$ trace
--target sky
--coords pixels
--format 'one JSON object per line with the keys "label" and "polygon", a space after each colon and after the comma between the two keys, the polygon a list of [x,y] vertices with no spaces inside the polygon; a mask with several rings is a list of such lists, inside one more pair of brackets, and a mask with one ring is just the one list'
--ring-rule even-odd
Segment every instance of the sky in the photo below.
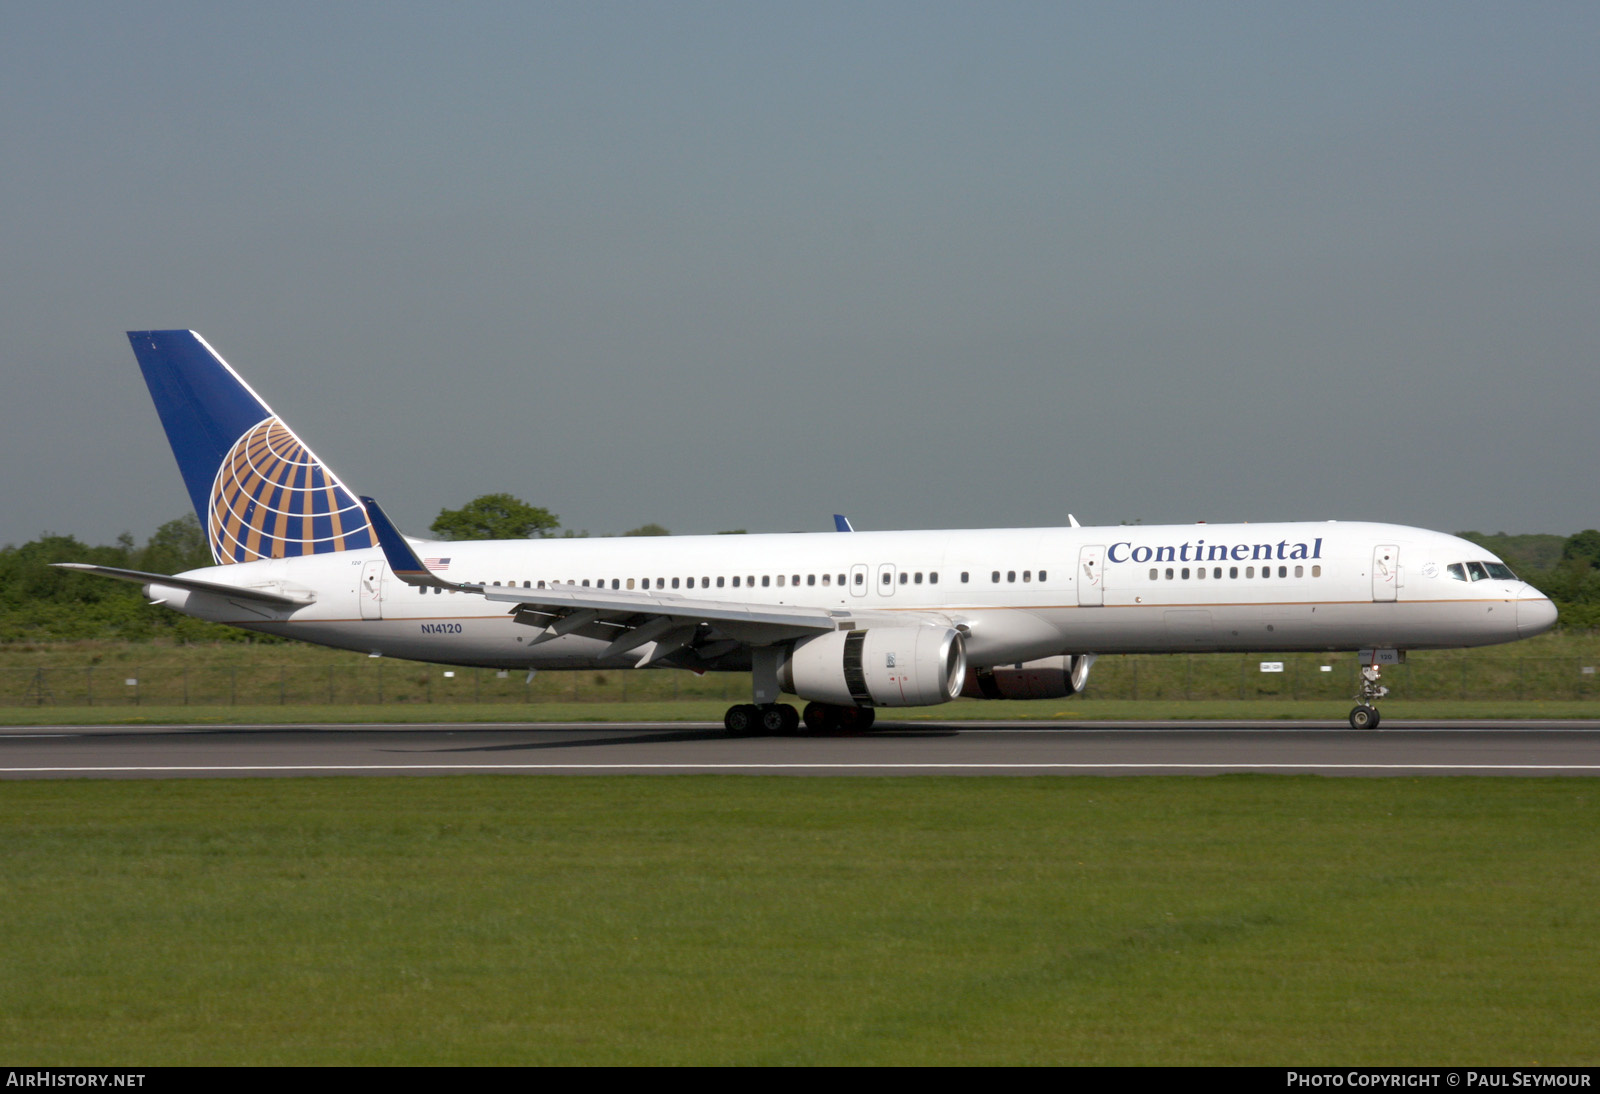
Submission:
{"label": "sky", "polygon": [[352,488],[375,496],[410,534],[481,493],[510,492],[596,535],[656,522],[676,532],[829,530],[838,511],[862,529],[1241,521],[1378,519],[1439,529],[1569,534],[1600,522],[1600,6],[1583,4],[299,3],[0,3],[0,545],[57,532],[100,544],[127,530],[141,541],[189,503],[123,331],[196,328]]}

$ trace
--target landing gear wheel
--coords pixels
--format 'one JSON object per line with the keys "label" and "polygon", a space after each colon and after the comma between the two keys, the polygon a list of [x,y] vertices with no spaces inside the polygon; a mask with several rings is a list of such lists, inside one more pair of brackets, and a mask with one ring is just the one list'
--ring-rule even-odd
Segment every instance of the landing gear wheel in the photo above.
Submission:
{"label": "landing gear wheel", "polygon": [[1376,729],[1381,721],[1379,711],[1375,707],[1368,705],[1358,705],[1350,712],[1349,721],[1352,728],[1357,730]]}
{"label": "landing gear wheel", "polygon": [[820,734],[835,732],[840,728],[840,709],[827,704],[813,702],[807,704],[803,712],[804,724],[810,732]]}
{"label": "landing gear wheel", "polygon": [[732,736],[748,736],[756,731],[759,720],[759,708],[748,704],[731,706],[725,714],[724,725],[726,732]]}
{"label": "landing gear wheel", "polygon": [[798,713],[793,707],[786,704],[770,704],[758,708],[760,712],[760,727],[763,732],[770,735],[789,735],[795,733],[798,729],[800,719]]}
{"label": "landing gear wheel", "polygon": [[838,708],[839,718],[839,728],[845,732],[863,732],[871,728],[875,719],[875,709],[868,707],[858,707],[853,706]]}

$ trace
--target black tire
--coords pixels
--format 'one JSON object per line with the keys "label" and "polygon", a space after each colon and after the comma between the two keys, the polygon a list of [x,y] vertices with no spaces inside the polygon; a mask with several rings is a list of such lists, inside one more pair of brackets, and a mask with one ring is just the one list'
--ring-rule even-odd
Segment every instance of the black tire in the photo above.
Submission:
{"label": "black tire", "polygon": [[839,709],[824,703],[811,702],[807,704],[803,712],[803,720],[806,727],[811,733],[824,734],[834,732],[840,727]]}
{"label": "black tire", "polygon": [[839,727],[845,732],[863,732],[871,727],[875,718],[875,711],[873,707],[838,707]]}
{"label": "black tire", "polygon": [[781,713],[783,724],[782,733],[786,735],[798,735],[801,724],[800,713],[793,706],[786,704],[779,704],[778,709]]}
{"label": "black tire", "polygon": [[732,736],[746,736],[754,732],[757,725],[757,710],[754,706],[741,704],[730,707],[725,714],[724,725],[726,732]]}
{"label": "black tire", "polygon": [[759,708],[759,722],[762,733],[769,735],[780,735],[786,732],[789,720],[784,711],[793,712],[793,708],[780,704],[770,704]]}
{"label": "black tire", "polygon": [[1352,728],[1358,730],[1364,730],[1376,728],[1379,718],[1377,710],[1371,706],[1363,705],[1358,705],[1350,712],[1349,721]]}

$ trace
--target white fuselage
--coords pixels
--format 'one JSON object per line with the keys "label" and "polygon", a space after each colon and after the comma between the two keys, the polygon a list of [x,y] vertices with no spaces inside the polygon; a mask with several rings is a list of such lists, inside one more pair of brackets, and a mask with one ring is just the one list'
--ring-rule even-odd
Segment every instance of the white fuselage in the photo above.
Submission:
{"label": "white fuselage", "polygon": [[[744,604],[824,607],[847,623],[853,614],[905,613],[908,622],[938,616],[964,631],[969,665],[984,667],[1067,653],[1338,650],[1451,648],[1508,642],[1548,629],[1556,615],[1549,601],[1526,583],[1510,578],[1459,579],[1448,568],[1475,560],[1498,563],[1486,550],[1454,536],[1392,524],[1328,523],[1138,526],[417,543],[419,554],[450,560],[440,575],[457,582],[535,588],[596,588]],[[191,615],[311,642],[421,661],[506,668],[631,667],[636,657],[598,658],[606,642],[576,633],[532,645],[533,630],[513,620],[507,606],[470,593],[416,587],[398,581],[377,549],[206,568],[180,576],[316,597],[307,606],[284,610],[151,584],[150,594]],[[708,667],[738,669],[749,664],[747,650]]]}

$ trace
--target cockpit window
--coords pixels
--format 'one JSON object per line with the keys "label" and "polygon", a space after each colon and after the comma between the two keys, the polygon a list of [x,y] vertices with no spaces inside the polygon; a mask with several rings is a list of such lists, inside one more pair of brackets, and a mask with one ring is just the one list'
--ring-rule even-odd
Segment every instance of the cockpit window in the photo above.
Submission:
{"label": "cockpit window", "polygon": [[1467,567],[1470,578],[1474,582],[1488,579],[1489,576],[1483,564],[1479,562],[1468,562]]}
{"label": "cockpit window", "polygon": [[1500,580],[1518,580],[1510,568],[1502,563],[1492,562],[1484,563],[1491,577]]}
{"label": "cockpit window", "polygon": [[1454,564],[1449,564],[1446,568],[1449,575],[1452,579],[1465,582],[1467,580],[1464,565],[1459,563]]}

